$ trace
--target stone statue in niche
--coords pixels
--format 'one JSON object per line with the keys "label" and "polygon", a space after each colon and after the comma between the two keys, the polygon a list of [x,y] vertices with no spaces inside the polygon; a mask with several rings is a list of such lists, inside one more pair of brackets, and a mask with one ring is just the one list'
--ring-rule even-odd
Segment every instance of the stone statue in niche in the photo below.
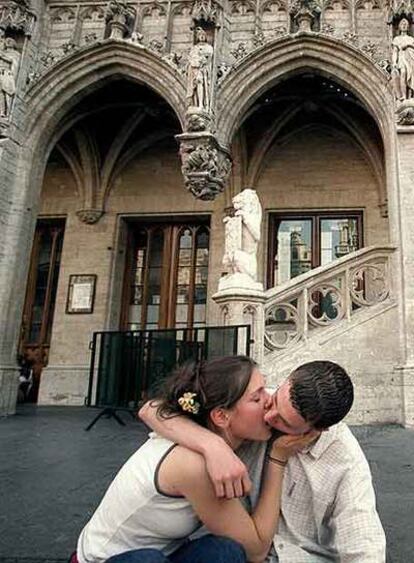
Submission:
{"label": "stone statue in niche", "polygon": [[399,34],[392,40],[392,74],[395,96],[399,101],[403,101],[413,97],[414,93],[414,38],[408,34],[410,24],[406,18],[402,18],[398,25]]}
{"label": "stone statue in niche", "polygon": [[211,82],[213,58],[213,46],[208,43],[207,38],[207,34],[203,28],[197,27],[195,31],[195,44],[191,49],[189,55],[187,75],[187,102],[189,107],[209,112],[211,105]]}
{"label": "stone statue in niche", "polygon": [[262,290],[262,284],[257,282],[257,252],[261,231],[262,209],[259,199],[255,190],[247,187],[233,198],[234,215],[224,217],[225,229],[225,252],[223,258],[223,265],[229,273],[221,279],[219,285],[219,290],[237,286],[245,288]]}
{"label": "stone statue in niche", "polygon": [[16,89],[16,83],[20,61],[21,54],[16,48],[16,41],[10,37],[5,38],[0,36],[0,118],[9,118]]}

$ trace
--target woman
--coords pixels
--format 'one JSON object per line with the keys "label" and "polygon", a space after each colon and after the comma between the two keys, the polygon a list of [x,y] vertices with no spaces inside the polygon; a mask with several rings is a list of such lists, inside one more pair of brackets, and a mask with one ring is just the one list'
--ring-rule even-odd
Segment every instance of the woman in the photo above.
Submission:
{"label": "woman", "polygon": [[[217,499],[207,473],[203,456],[157,436],[152,436],[123,466],[108,489],[101,503],[81,534],[78,543],[77,556],[80,563],[100,563],[107,560],[111,563],[216,562],[237,563],[245,561],[262,561],[267,553],[278,522],[281,485],[287,458],[305,445],[303,438],[283,438],[270,446],[260,499],[254,512],[250,517],[238,499],[228,500]],[[217,359],[199,364],[189,364],[179,369],[167,384],[158,404],[158,415],[165,417],[184,415],[219,434],[235,449],[245,440],[269,440],[271,433],[264,420],[268,396],[264,388],[264,379],[253,360],[242,356]],[[185,539],[203,523],[212,534],[190,542]]]}

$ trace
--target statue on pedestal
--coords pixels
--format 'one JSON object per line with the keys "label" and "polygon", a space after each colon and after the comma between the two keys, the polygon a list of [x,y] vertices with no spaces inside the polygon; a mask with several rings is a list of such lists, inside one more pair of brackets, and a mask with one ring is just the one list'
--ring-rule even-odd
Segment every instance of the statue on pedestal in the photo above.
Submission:
{"label": "statue on pedestal", "polygon": [[7,118],[10,116],[12,104],[16,90],[16,83],[20,61],[21,54],[16,48],[16,41],[10,37],[5,38],[1,36],[0,47],[0,118]]}
{"label": "statue on pedestal", "polygon": [[414,38],[408,34],[410,24],[406,18],[402,18],[398,25],[399,34],[392,40],[392,73],[395,96],[399,101],[403,101],[413,97],[414,93]]}
{"label": "statue on pedestal", "polygon": [[189,107],[196,108],[209,112],[211,105],[211,82],[213,58],[213,46],[207,42],[207,34],[203,28],[199,27],[195,31],[195,44],[191,49],[189,55],[187,77],[187,102]]}
{"label": "statue on pedestal", "polygon": [[229,273],[219,281],[219,290],[229,288],[234,286],[258,289],[262,289],[262,285],[257,280],[257,253],[261,232],[262,208],[255,189],[247,188],[233,198],[234,215],[224,217],[225,229],[225,251],[222,263]]}

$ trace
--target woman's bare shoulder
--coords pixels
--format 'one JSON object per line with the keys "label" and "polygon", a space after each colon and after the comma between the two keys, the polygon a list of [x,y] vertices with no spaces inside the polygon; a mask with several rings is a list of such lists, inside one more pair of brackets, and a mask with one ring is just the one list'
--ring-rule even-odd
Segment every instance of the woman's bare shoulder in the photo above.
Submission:
{"label": "woman's bare shoulder", "polygon": [[169,457],[170,459],[170,463],[179,468],[183,475],[190,476],[201,476],[206,474],[206,466],[204,457],[200,454],[178,444],[172,451]]}

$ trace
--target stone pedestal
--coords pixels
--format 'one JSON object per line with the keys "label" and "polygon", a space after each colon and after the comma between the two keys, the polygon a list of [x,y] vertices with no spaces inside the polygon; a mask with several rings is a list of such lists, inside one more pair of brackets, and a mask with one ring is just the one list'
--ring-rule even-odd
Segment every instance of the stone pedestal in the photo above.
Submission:
{"label": "stone pedestal", "polygon": [[17,367],[9,366],[0,366],[0,417],[15,414],[19,381],[19,371]]}
{"label": "stone pedestal", "polygon": [[[242,287],[237,279],[237,275],[232,276],[226,276],[227,279],[225,284],[226,288],[223,287],[223,283],[219,283],[219,291],[212,296],[216,303],[220,306],[221,322],[224,326],[247,324],[251,325],[251,345],[250,354],[257,363],[261,364],[263,360],[264,350],[264,309],[265,297],[262,284],[256,283],[250,287]],[[231,281],[234,282],[232,286]]]}

